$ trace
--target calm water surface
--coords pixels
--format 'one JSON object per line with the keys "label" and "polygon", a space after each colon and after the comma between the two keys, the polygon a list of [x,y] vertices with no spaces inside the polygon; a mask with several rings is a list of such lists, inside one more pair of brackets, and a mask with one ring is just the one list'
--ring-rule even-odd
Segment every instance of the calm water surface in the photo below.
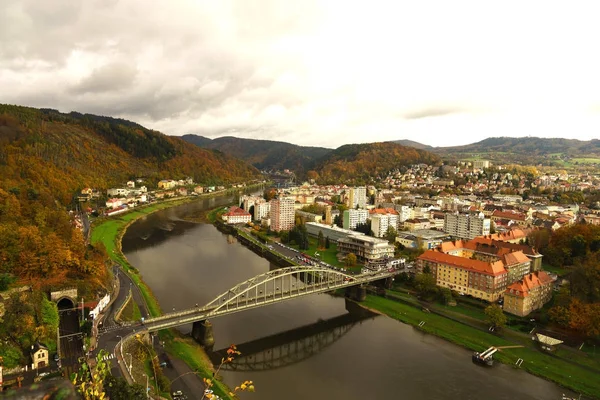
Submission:
{"label": "calm water surface", "polygon": [[[245,349],[239,361],[252,371],[225,371],[223,375],[227,384],[234,386],[247,379],[255,381],[257,393],[244,395],[245,399],[277,400],[334,399],[561,399],[562,393],[574,395],[552,383],[504,365],[488,369],[471,363],[470,352],[387,317],[348,312],[344,299],[320,294],[214,319],[215,350],[227,348],[232,342]],[[203,210],[230,203],[234,199],[223,197],[203,200],[155,213],[132,225],[123,239],[123,249],[130,262],[140,271],[165,311],[187,308],[197,303],[203,305],[238,283],[275,267],[268,262],[209,225],[186,222],[184,218],[197,215]],[[189,332],[192,326],[184,326],[181,331]]]}

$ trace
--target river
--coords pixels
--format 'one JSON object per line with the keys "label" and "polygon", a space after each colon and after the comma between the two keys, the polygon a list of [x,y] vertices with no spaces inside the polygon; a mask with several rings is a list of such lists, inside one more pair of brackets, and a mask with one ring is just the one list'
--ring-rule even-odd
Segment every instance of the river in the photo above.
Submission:
{"label": "river", "polygon": [[[319,294],[214,319],[215,349],[223,349],[234,343],[251,353],[242,354],[238,360],[240,371],[223,371],[224,381],[233,388],[245,379],[254,381],[257,393],[242,395],[244,399],[276,400],[337,399],[539,399],[547,400],[560,399],[563,393],[573,396],[570,392],[552,383],[505,365],[486,368],[471,363],[471,352],[387,317],[356,312],[351,306],[348,314],[345,299]],[[123,251],[133,266],[137,267],[166,312],[205,304],[218,295],[245,280],[275,267],[209,224],[188,223],[184,218],[197,215],[203,210],[230,203],[233,197],[218,197],[199,201],[156,212],[133,224],[123,238]],[[183,332],[190,332],[191,326],[181,328]]]}

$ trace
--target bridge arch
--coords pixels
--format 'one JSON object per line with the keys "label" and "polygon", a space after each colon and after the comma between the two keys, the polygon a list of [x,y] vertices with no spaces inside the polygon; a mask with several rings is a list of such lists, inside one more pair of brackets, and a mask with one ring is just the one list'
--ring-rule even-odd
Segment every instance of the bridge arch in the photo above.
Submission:
{"label": "bridge arch", "polygon": [[[295,281],[306,282],[321,282],[333,284],[344,282],[352,282],[356,280],[354,276],[335,270],[329,268],[309,266],[293,266],[269,271],[242,282],[218,296],[203,308],[211,310],[209,314],[217,314],[221,310],[238,301],[245,298],[249,293],[254,293],[256,298],[259,294],[259,287],[263,288],[260,294],[266,296],[267,285],[273,282],[273,290],[272,295],[275,299],[278,291],[282,296],[287,289],[288,294],[296,290],[300,293],[303,289],[291,282],[294,277]],[[288,287],[284,289],[285,278],[288,278]],[[276,282],[282,282],[281,288],[275,285]]]}

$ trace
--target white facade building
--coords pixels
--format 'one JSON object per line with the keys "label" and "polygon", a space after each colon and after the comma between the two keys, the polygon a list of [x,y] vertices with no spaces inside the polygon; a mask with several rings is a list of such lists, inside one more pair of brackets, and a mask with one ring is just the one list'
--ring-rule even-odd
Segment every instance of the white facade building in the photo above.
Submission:
{"label": "white facade building", "polygon": [[446,213],[444,221],[444,231],[454,237],[464,239],[472,239],[476,237],[490,234],[490,225],[491,227],[490,219],[485,217],[483,213],[475,214]]}
{"label": "white facade building", "polygon": [[258,221],[261,220],[269,215],[271,205],[270,203],[263,200],[262,202],[255,203],[254,206],[254,220]]}
{"label": "white facade building", "polygon": [[355,229],[358,224],[362,224],[366,223],[369,215],[368,210],[362,209],[350,209],[344,210],[343,217],[343,229]]}
{"label": "white facade building", "polygon": [[349,191],[349,205],[348,203],[349,208],[355,209],[358,205],[359,208],[365,208],[367,204],[367,196],[366,187],[357,187],[355,188],[350,188]]}
{"label": "white facade building", "polygon": [[398,230],[398,222],[399,216],[394,214],[372,214],[371,217],[371,229],[376,237],[384,237],[387,231],[390,226],[394,228],[394,230]]}

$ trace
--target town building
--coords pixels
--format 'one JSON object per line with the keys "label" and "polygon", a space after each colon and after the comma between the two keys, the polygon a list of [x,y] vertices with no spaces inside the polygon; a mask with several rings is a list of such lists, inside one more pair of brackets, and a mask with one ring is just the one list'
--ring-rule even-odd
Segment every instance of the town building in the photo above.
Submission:
{"label": "town building", "polygon": [[398,228],[399,217],[399,213],[395,210],[391,208],[378,208],[370,211],[371,221],[371,230],[374,234],[375,237],[384,237],[387,232],[389,227],[392,227],[396,232]]}
{"label": "town building", "polygon": [[397,233],[396,242],[402,244],[405,248],[412,249],[419,249],[426,250],[435,248],[441,244],[445,240],[449,240],[449,235],[442,231],[426,229],[421,230],[416,230],[409,232],[405,232],[401,231]]}
{"label": "town building", "polygon": [[536,271],[525,276],[520,280],[509,285],[504,294],[504,301],[503,308],[505,312],[520,316],[525,316],[533,311],[541,308],[551,299],[552,293],[552,288],[553,280],[545,271]]}
{"label": "town building", "polygon": [[263,219],[264,218],[268,217],[270,211],[271,203],[264,200],[261,201],[254,204],[254,220],[258,221]]}
{"label": "town building", "polygon": [[368,214],[369,216],[368,210],[364,209],[347,209],[349,210],[344,210],[343,215],[343,229],[355,229],[358,224],[363,224],[367,222]]}
{"label": "town building", "polygon": [[429,219],[425,218],[412,218],[405,221],[404,222],[404,228],[408,230],[409,231],[421,230],[430,229],[431,227],[431,223]]}
{"label": "town building", "polygon": [[296,210],[295,212],[296,216],[300,217],[304,223],[307,222],[314,222],[321,223],[323,219],[323,218],[322,214],[316,214],[305,211],[300,210]]}
{"label": "town building", "polygon": [[294,206],[295,202],[293,198],[287,197],[281,197],[281,198],[270,200],[270,208],[271,230],[278,232],[281,231],[289,231],[294,227],[295,221],[295,211]]}
{"label": "town building", "polygon": [[478,298],[492,302],[497,300],[501,297],[505,290],[507,285],[508,274],[501,260],[489,262],[457,256],[430,249],[417,258],[417,270],[420,274],[428,267],[436,280],[436,284],[441,287],[446,287],[452,290]]}
{"label": "town building", "polygon": [[444,221],[444,231],[454,237],[462,239],[472,239],[478,236],[488,235],[490,232],[490,225],[491,227],[490,219],[486,218],[482,212],[477,214],[473,213],[464,214],[458,213],[446,213]]}
{"label": "town building", "polygon": [[460,240],[443,242],[436,249],[427,251],[417,258],[417,271],[422,272],[427,266],[435,277],[437,286],[446,287],[488,301],[494,301],[503,295],[507,286],[522,279],[532,272],[532,261],[526,253],[534,254],[537,260],[537,252],[532,248],[528,246],[495,241],[488,238],[477,238],[469,241]]}
{"label": "town building", "polygon": [[365,208],[367,204],[367,194],[366,187],[355,187],[349,189],[348,200],[348,207],[354,209],[357,207],[361,208]]}
{"label": "town building", "polygon": [[49,365],[49,352],[47,347],[37,341],[32,347],[31,351],[32,369],[38,369],[43,368]]}
{"label": "town building", "polygon": [[236,206],[231,206],[228,211],[221,216],[226,223],[230,224],[247,223],[251,221],[251,214],[245,210],[240,208]]}
{"label": "town building", "polygon": [[474,161],[473,162],[473,168],[478,169],[480,169],[489,168],[490,166],[491,165],[489,160],[476,160]]}
{"label": "town building", "polygon": [[361,263],[367,263],[375,261],[382,258],[393,258],[395,249],[394,245],[389,244],[387,240],[372,237],[360,234],[338,239],[337,244],[337,250],[343,254],[353,253],[357,257],[357,261]]}
{"label": "town building", "polygon": [[178,182],[173,180],[160,180],[157,185],[159,189],[167,189],[165,190],[171,189],[177,186]]}
{"label": "town building", "polygon": [[329,238],[333,242],[337,242],[341,239],[350,236],[354,236],[359,235],[362,233],[351,230],[347,230],[339,227],[335,225],[331,225],[323,224],[312,222],[308,222],[305,224],[308,234],[314,237],[318,237],[320,231],[323,233],[324,237]]}

